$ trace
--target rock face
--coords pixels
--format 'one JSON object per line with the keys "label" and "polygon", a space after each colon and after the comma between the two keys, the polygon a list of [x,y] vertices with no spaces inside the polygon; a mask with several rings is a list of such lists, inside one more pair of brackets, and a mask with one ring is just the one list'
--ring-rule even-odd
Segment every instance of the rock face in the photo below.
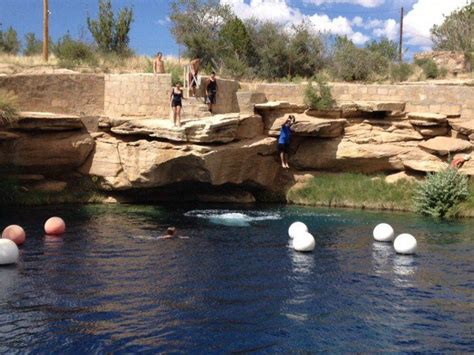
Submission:
{"label": "rock face", "polygon": [[[313,117],[303,114],[295,114],[296,122],[291,128],[295,135],[296,136],[306,136],[326,138],[332,138],[341,136],[343,134],[345,125],[347,124],[347,120],[343,119],[322,119]],[[287,119],[287,115],[274,120],[268,132],[269,136],[278,136],[280,133],[281,127]]]}
{"label": "rock face", "polygon": [[253,114],[255,109],[255,104],[261,104],[267,102],[265,94],[256,92],[248,91],[238,91],[236,95],[237,95],[237,100],[240,113],[249,114]]}
{"label": "rock face", "polygon": [[77,130],[84,127],[80,117],[75,115],[40,112],[20,112],[17,119],[12,126],[12,129],[34,131],[58,131]]}
{"label": "rock face", "polygon": [[436,137],[426,141],[422,142],[418,145],[422,148],[432,153],[443,156],[453,153],[461,152],[471,150],[473,146],[470,142],[460,139],[453,138],[447,137]]}

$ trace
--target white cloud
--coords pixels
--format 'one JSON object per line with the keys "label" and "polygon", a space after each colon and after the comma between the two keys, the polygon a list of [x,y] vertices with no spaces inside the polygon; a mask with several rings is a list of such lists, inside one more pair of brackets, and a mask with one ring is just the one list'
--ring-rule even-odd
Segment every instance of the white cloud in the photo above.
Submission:
{"label": "white cloud", "polygon": [[352,28],[352,22],[346,18],[341,16],[331,19],[326,15],[315,14],[308,17],[309,20],[315,30],[323,32],[327,32],[336,35],[346,36],[351,39],[357,44],[362,44],[366,42],[369,38],[361,33],[359,32],[354,32]]}
{"label": "white cloud", "polygon": [[376,7],[381,5],[386,1],[384,0],[304,0],[304,2],[309,3],[311,3],[319,6],[320,5],[326,3],[330,4],[339,3],[345,3],[363,6],[364,7],[371,8]]}
{"label": "white cloud", "polygon": [[362,27],[363,25],[363,21],[362,17],[358,16],[355,16],[352,21],[352,24],[358,27]]}
{"label": "white cloud", "polygon": [[392,19],[387,19],[389,20],[384,21],[382,27],[376,28],[374,29],[373,34],[378,37],[386,37],[390,40],[395,40],[399,34],[399,25],[396,21]]}
{"label": "white cloud", "polygon": [[250,0],[249,4],[242,0],[220,0],[221,4],[226,4],[230,6],[238,17],[245,19],[254,17],[260,20],[281,23],[297,23],[302,21],[304,17],[299,10],[289,6],[286,0]]}
{"label": "white cloud", "polygon": [[404,35],[407,44],[412,45],[426,47],[431,47],[432,43],[430,37],[430,30],[435,24],[438,25],[442,23],[444,19],[443,15],[448,15],[455,10],[466,5],[466,0],[445,0],[441,1],[425,0],[418,0],[413,6],[412,10],[408,12],[404,19]]}

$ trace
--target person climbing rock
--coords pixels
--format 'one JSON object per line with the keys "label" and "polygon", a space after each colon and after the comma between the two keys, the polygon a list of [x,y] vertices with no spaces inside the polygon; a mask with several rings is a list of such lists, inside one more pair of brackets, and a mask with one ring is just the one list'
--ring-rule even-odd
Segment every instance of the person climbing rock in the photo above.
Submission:
{"label": "person climbing rock", "polygon": [[471,156],[468,154],[462,154],[464,155],[455,156],[451,162],[450,165],[451,168],[459,169],[463,166],[465,162],[471,159]]}
{"label": "person climbing rock", "polygon": [[201,59],[197,58],[190,62],[189,82],[189,86],[192,90],[192,96],[196,96],[196,87],[198,87],[198,75],[200,64],[200,60]]}
{"label": "person climbing rock", "polygon": [[206,87],[206,102],[208,105],[209,112],[213,113],[212,112],[213,105],[216,103],[217,87],[217,81],[215,77],[215,72],[213,71],[209,79],[208,83]]}
{"label": "person climbing rock", "polygon": [[296,121],[294,114],[289,116],[281,128],[280,134],[278,140],[278,151],[280,156],[281,164],[283,168],[287,169],[289,168],[288,161],[288,156],[290,143],[292,132],[291,127]]}
{"label": "person climbing rock", "polygon": [[161,74],[165,73],[164,62],[162,58],[162,53],[160,52],[159,51],[156,55],[156,56],[153,63],[153,73],[156,74]]}
{"label": "person climbing rock", "polygon": [[170,95],[170,104],[173,111],[173,120],[174,126],[179,127],[181,126],[181,120],[182,100],[184,99],[183,95],[183,91],[181,87],[181,84],[178,82],[174,88],[172,88]]}

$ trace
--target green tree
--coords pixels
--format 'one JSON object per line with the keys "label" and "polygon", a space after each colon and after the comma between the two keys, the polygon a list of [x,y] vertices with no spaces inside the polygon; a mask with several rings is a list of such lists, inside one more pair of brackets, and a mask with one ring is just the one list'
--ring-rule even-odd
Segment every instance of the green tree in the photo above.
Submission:
{"label": "green tree", "polygon": [[29,32],[25,36],[25,47],[22,53],[26,56],[30,56],[40,54],[42,53],[42,41],[36,38],[34,33]]}
{"label": "green tree", "polygon": [[92,65],[93,66],[97,65],[97,59],[94,53],[92,46],[88,44],[78,40],[73,39],[68,33],[58,40],[56,44],[53,45],[53,52],[59,60],[60,66],[67,67],[73,67],[77,65],[84,64]]}
{"label": "green tree", "polygon": [[185,45],[185,55],[191,58],[200,58],[204,66],[219,68],[222,64],[222,49],[220,45],[219,37],[222,29],[226,23],[234,17],[230,7],[220,4],[219,0],[173,0],[170,5],[171,32],[177,42]]}
{"label": "green tree", "polygon": [[11,26],[6,30],[8,31],[4,32],[0,31],[0,52],[17,55],[19,51],[21,46],[21,45],[17,35],[17,32]]}
{"label": "green tree", "polygon": [[256,72],[259,77],[270,79],[274,79],[286,77],[288,74],[288,62],[289,64],[288,46],[290,39],[289,35],[282,26],[271,22],[266,22],[262,23],[258,22],[249,22],[250,26],[252,26],[251,35],[258,58],[258,65],[256,68]]}
{"label": "green tree", "polygon": [[474,3],[471,3],[445,17],[444,22],[440,25],[435,25],[431,30],[431,36],[433,43],[433,49],[438,50],[461,51],[468,53],[472,53],[474,50]]}
{"label": "green tree", "polygon": [[99,12],[97,21],[88,17],[87,22],[88,28],[92,35],[98,47],[102,52],[107,53],[113,52],[122,55],[130,54],[129,41],[129,33],[133,19],[133,9],[124,7],[126,8],[121,9],[117,17],[115,17],[112,7],[111,0],[99,0]]}
{"label": "green tree", "polygon": [[398,45],[396,42],[392,41],[385,37],[382,37],[378,42],[374,40],[371,41],[366,45],[366,49],[373,53],[377,54],[381,57],[389,61],[396,61],[398,58]]}
{"label": "green tree", "polygon": [[321,69],[323,65],[323,60],[324,46],[320,36],[314,33],[306,23],[301,24],[293,27],[293,33],[289,45],[289,57],[291,73],[292,76],[310,77],[314,75],[317,71]]}
{"label": "green tree", "polygon": [[332,70],[335,77],[347,81],[367,80],[370,73],[370,65],[368,65],[368,60],[367,51],[361,48],[356,47],[354,43],[345,36],[337,36],[335,39],[332,60]]}

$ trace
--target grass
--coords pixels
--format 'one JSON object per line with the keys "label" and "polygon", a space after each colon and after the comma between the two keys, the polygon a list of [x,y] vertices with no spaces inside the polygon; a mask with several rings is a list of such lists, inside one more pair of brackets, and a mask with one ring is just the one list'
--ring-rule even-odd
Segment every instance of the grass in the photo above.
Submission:
{"label": "grass", "polygon": [[[393,184],[389,184],[384,181],[384,176],[371,177],[363,174],[347,173],[339,174],[323,174],[313,177],[301,186],[297,186],[289,190],[287,194],[287,202],[296,204],[329,207],[345,207],[366,209],[385,210],[407,211],[414,212],[415,208],[413,201],[414,192],[417,186],[417,183],[402,181]],[[474,217],[474,182],[470,182],[469,188],[470,194],[468,200],[459,205],[457,217]]]}
{"label": "grass", "polygon": [[17,117],[17,110],[18,112],[17,104],[17,100],[16,96],[12,93],[2,89],[0,89],[0,127],[8,125]]}
{"label": "grass", "polygon": [[60,192],[50,192],[36,191],[24,186],[17,180],[13,178],[2,178],[0,181],[0,206],[31,206],[57,204],[82,203],[102,203],[106,197],[97,188],[94,182],[90,178],[84,177],[75,180],[69,183],[67,188]]}

